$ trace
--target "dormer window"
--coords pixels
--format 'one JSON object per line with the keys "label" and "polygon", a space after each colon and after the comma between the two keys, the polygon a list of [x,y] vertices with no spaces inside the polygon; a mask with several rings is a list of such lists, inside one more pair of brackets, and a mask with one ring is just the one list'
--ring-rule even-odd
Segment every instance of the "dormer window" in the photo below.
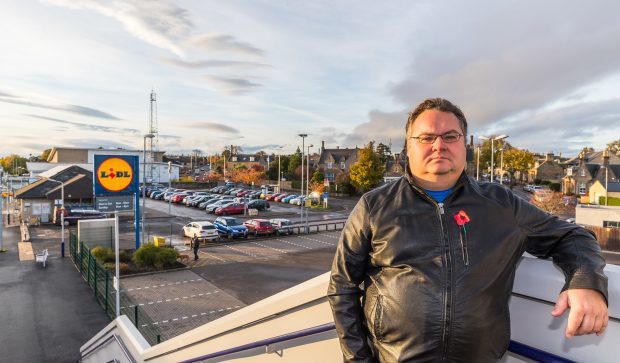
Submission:
{"label": "dormer window", "polygon": [[580,176],[585,177],[585,169],[581,169],[580,172]]}
{"label": "dormer window", "polygon": [[340,167],[343,171],[345,168],[345,162],[341,162],[340,165]]}
{"label": "dormer window", "polygon": [[256,161],[255,160],[254,156],[250,156],[249,159],[249,161],[254,162],[252,161]]}
{"label": "dormer window", "polygon": [[333,167],[333,163],[332,162],[328,162],[327,164],[327,168],[330,169],[334,168]]}
{"label": "dormer window", "polygon": [[236,162],[237,161],[237,157],[235,156],[233,156],[232,159],[232,161]]}

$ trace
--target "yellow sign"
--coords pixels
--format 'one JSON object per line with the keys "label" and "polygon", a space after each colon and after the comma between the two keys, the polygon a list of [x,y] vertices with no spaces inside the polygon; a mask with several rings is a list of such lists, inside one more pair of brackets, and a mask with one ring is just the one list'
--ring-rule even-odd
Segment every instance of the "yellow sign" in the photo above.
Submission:
{"label": "yellow sign", "polygon": [[108,159],[107,159],[101,163],[97,171],[97,179],[100,185],[105,189],[111,192],[118,192],[123,190],[131,184],[134,174],[131,166],[126,160],[119,158],[113,157]]}

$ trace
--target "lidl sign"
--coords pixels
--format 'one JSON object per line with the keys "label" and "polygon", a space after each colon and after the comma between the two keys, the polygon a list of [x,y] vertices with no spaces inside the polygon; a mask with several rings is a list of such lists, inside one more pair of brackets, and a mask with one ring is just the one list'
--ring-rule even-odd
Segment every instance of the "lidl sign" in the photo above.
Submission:
{"label": "lidl sign", "polygon": [[93,178],[94,182],[95,197],[104,196],[127,195],[136,193],[138,188],[138,178],[139,162],[137,156],[103,155],[94,155],[94,162],[95,178]]}

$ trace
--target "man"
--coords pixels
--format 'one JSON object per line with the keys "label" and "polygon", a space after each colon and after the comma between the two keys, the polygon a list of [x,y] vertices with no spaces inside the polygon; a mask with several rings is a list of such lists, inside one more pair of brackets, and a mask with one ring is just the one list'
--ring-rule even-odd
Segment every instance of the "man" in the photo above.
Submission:
{"label": "man", "polygon": [[[353,210],[342,233],[333,264],[328,293],[345,362],[492,362],[500,359],[507,349],[510,337],[508,302],[512,289],[516,265],[524,251],[543,258],[551,257],[566,275],[566,283],[551,315],[560,316],[570,307],[566,337],[594,333],[601,335],[607,326],[607,280],[603,273],[604,263],[598,244],[591,234],[579,226],[559,220],[515,196],[502,185],[474,181],[465,175],[467,122],[461,110],[447,100],[437,98],[424,101],[411,114],[406,126],[407,176],[365,194]],[[363,294],[359,287],[363,281]]]}
{"label": "man", "polygon": [[199,258],[198,254],[200,245],[199,239],[195,236],[193,237],[192,238],[191,243],[193,247],[194,256],[195,256],[194,260],[198,260]]}

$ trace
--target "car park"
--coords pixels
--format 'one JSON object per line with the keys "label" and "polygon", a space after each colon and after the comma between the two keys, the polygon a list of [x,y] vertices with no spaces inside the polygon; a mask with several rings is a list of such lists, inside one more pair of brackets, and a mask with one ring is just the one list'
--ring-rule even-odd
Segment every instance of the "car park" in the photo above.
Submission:
{"label": "car park", "polygon": [[286,235],[293,233],[293,229],[291,220],[280,218],[275,218],[277,219],[272,219],[269,221],[274,227],[277,235],[278,234],[288,234]]}
{"label": "car park", "polygon": [[275,233],[275,229],[273,225],[266,219],[250,219],[243,224],[248,228],[248,233],[254,234],[255,236],[262,235],[270,235]]}
{"label": "car park", "polygon": [[247,238],[248,234],[248,229],[243,224],[240,220],[234,217],[217,217],[213,223],[216,227],[220,235],[229,239],[238,237]]}
{"label": "car park", "polygon": [[283,193],[281,194],[280,194],[274,197],[273,200],[275,202],[282,202],[280,201],[288,195],[288,193]]}
{"label": "car park", "polygon": [[206,208],[205,207],[207,213],[215,213],[216,210],[222,206],[228,204],[232,202],[228,200],[219,199],[213,203],[207,205]]}
{"label": "car park", "polygon": [[189,223],[182,228],[182,232],[183,236],[193,238],[197,238],[198,240],[211,241],[217,240],[219,237],[219,233],[216,226],[212,223],[208,221],[198,221]]}
{"label": "car park", "polygon": [[271,194],[266,196],[264,200],[271,201],[278,196],[282,195],[283,194],[285,193],[274,193],[276,194]]}
{"label": "car park", "polygon": [[242,203],[232,202],[230,203],[221,205],[220,207],[216,208],[215,212],[214,213],[219,216],[220,215],[243,214],[245,210],[245,205]]}
{"label": "car park", "polygon": [[289,201],[298,197],[300,196],[296,194],[291,194],[282,199],[282,202],[287,204],[291,202]]}
{"label": "car park", "polygon": [[289,203],[290,204],[301,206],[304,202],[306,198],[303,196],[299,196],[295,198],[290,200]]}

